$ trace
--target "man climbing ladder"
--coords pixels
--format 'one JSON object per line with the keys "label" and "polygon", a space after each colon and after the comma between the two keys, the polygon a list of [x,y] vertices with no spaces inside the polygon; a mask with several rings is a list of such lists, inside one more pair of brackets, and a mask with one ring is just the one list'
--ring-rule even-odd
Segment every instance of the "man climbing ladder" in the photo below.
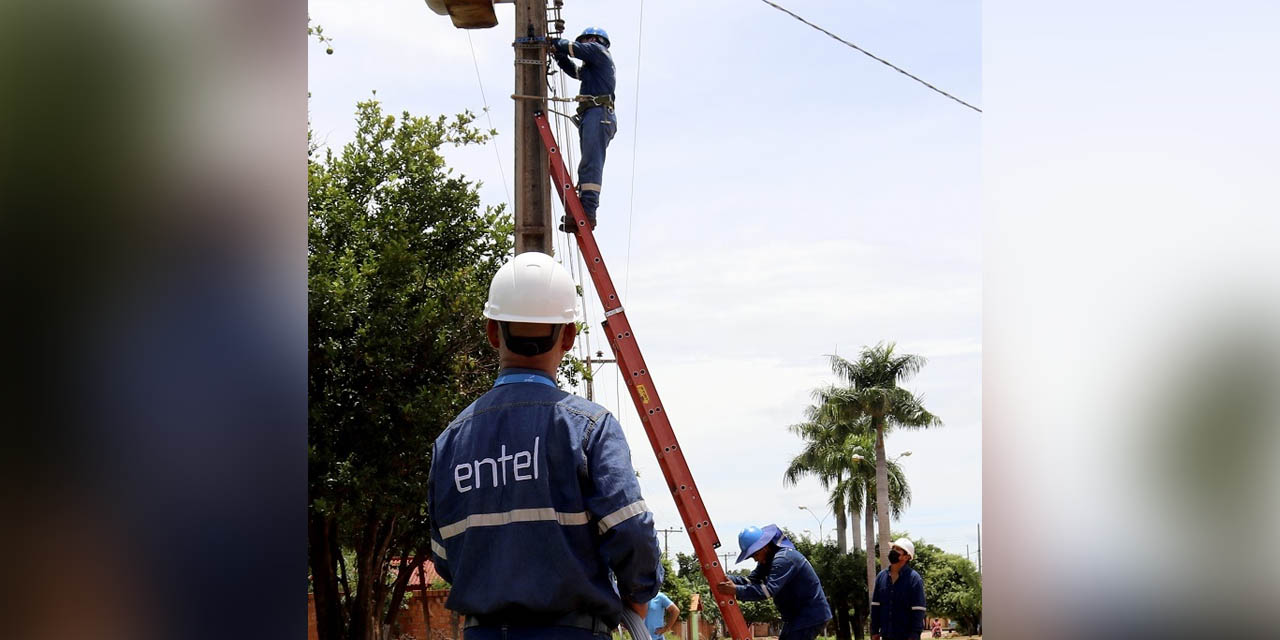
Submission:
{"label": "man climbing ladder", "polygon": [[[573,118],[580,132],[581,158],[578,170],[580,198],[590,227],[595,230],[606,151],[617,130],[617,120],[614,110],[616,71],[609,49],[610,43],[607,33],[602,29],[589,26],[574,42],[564,39],[547,41],[558,65],[568,76],[581,80],[577,115]],[[560,226],[561,231],[572,232],[565,219]],[[584,62],[580,67],[570,57],[578,58]]]}

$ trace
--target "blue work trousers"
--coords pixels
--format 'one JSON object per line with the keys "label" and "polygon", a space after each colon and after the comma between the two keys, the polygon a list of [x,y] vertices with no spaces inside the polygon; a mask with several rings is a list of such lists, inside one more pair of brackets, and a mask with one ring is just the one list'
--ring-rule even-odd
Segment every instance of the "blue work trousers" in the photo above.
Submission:
{"label": "blue work trousers", "polygon": [[612,640],[608,634],[596,634],[589,630],[579,628],[555,626],[540,627],[492,626],[483,626],[464,629],[463,640]]}
{"label": "blue work trousers", "polygon": [[785,624],[779,636],[779,640],[814,640],[824,630],[826,622],[808,627],[799,629],[793,629],[788,625]]}
{"label": "blue work trousers", "polygon": [[617,118],[612,110],[598,105],[583,112],[579,126],[581,146],[581,159],[578,169],[579,194],[585,213],[590,220],[595,221],[599,202],[603,171],[607,147],[617,131]]}

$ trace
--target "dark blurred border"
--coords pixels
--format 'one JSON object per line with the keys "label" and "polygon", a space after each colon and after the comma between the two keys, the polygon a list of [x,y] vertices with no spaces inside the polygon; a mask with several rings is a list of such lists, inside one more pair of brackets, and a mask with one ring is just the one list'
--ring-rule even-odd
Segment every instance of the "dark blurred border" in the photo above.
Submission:
{"label": "dark blurred border", "polygon": [[0,455],[0,539],[8,553],[0,597],[7,638],[302,638],[306,632],[305,502],[306,498],[306,2],[298,1],[39,2],[20,0],[0,4],[0,265],[4,379],[0,389],[4,443]]}

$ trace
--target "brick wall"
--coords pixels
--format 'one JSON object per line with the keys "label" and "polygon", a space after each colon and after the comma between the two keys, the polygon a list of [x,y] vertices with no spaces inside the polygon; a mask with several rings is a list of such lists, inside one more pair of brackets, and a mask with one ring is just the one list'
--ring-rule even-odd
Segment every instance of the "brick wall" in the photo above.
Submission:
{"label": "brick wall", "polygon": [[[416,640],[460,640],[460,623],[458,615],[445,608],[444,604],[449,592],[445,590],[426,590],[426,598],[430,615],[430,634],[428,634],[422,606],[422,591],[416,588],[411,590],[412,596],[407,609],[402,610],[397,619],[400,639],[411,636]],[[316,611],[312,594],[308,594],[308,640],[318,640]]]}

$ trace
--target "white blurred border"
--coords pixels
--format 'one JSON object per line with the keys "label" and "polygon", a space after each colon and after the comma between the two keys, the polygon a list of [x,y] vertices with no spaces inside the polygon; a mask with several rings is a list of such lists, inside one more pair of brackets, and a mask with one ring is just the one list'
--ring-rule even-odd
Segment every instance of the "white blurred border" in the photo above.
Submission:
{"label": "white blurred border", "polygon": [[[996,638],[1067,637],[1082,629],[1116,635],[1195,617],[1221,633],[1220,619],[1250,626],[1269,612],[1256,604],[1280,601],[1275,551],[1277,490],[1276,354],[1280,352],[1280,276],[1277,272],[1280,85],[1273,81],[1278,11],[1273,3],[1078,3],[1056,6],[998,0],[984,3],[984,512],[985,627]],[[1216,393],[1190,401],[1206,387]]]}

